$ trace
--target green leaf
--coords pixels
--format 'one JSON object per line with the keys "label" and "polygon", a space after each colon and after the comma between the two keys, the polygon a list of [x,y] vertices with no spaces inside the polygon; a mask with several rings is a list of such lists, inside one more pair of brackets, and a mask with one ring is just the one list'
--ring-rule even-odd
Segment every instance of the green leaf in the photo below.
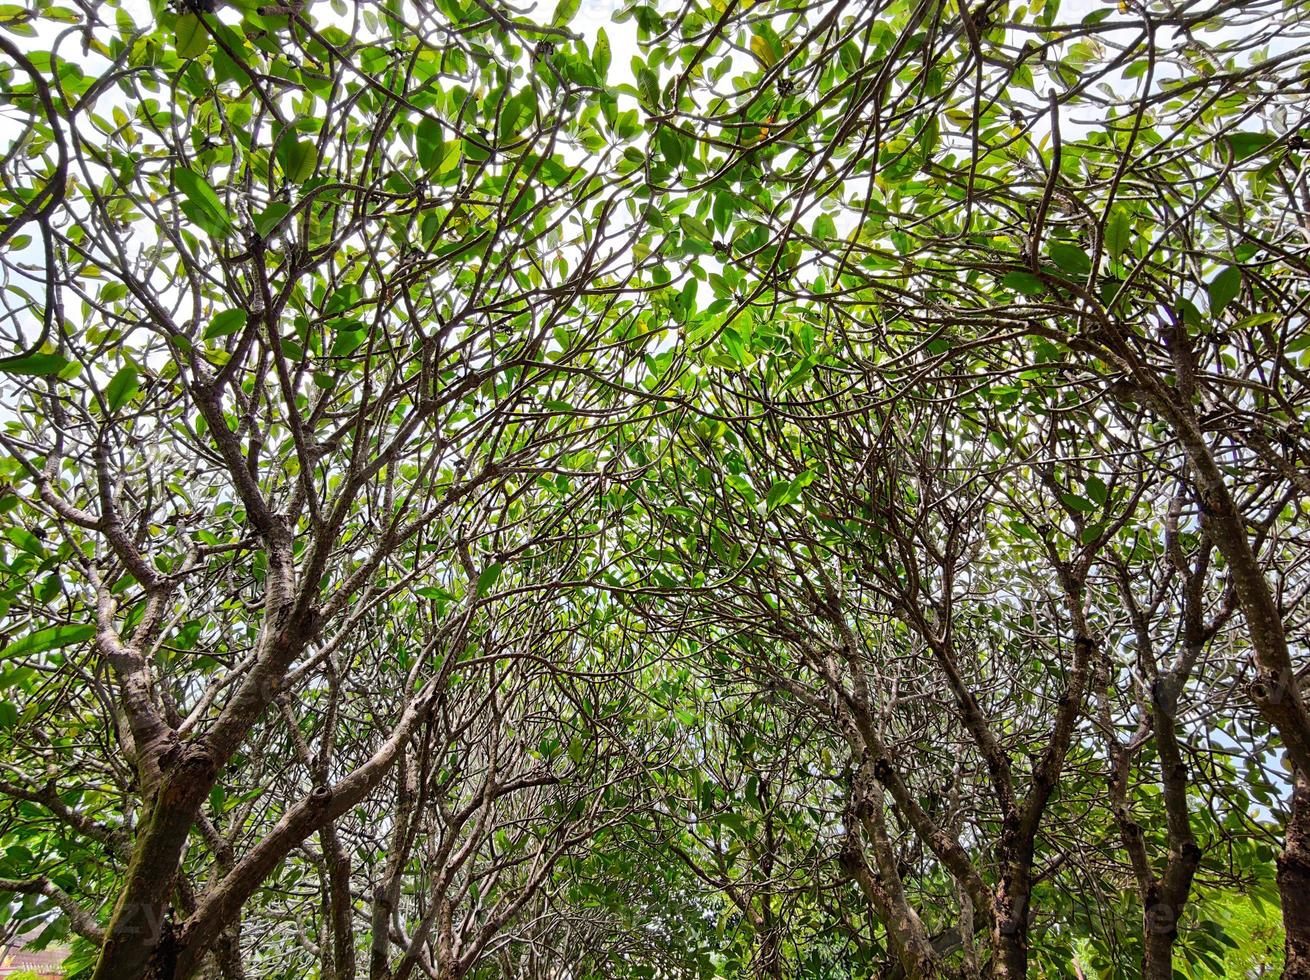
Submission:
{"label": "green leaf", "polygon": [[440,177],[452,173],[458,169],[463,157],[462,144],[457,141],[452,141],[445,144],[441,159],[436,168],[436,175]]}
{"label": "green leaf", "polygon": [[752,36],[750,44],[750,50],[765,69],[773,67],[779,59],[780,55],[771,39],[760,32]]}
{"label": "green leaf", "polygon": [[792,481],[784,480],[777,481],[772,484],[766,495],[766,510],[771,511],[781,506],[795,502],[800,496],[801,490],[805,484],[813,480],[813,475],[802,483],[802,477]]}
{"label": "green leaf", "polygon": [[11,527],[6,532],[6,537],[19,548],[36,557],[44,557],[45,552],[40,538],[25,528],[21,527]]}
{"label": "green leaf", "polygon": [[106,389],[107,403],[110,411],[117,411],[139,391],[139,371],[134,364],[128,363],[121,368],[110,381]]}
{"label": "green leaf", "polygon": [[[1233,325],[1235,329],[1241,331],[1279,321],[1282,317],[1278,312],[1267,311],[1260,313],[1252,314],[1242,318]],[[1299,345],[1299,349],[1304,349],[1305,343],[1308,338],[1304,336],[1287,346],[1290,351],[1294,345]]]}
{"label": "green leaf", "polygon": [[1032,273],[1017,270],[1009,273],[1002,279],[1002,285],[1014,291],[1030,297],[1040,295],[1046,291],[1046,286],[1040,278]]}
{"label": "green leaf", "polygon": [[478,577],[476,585],[476,591],[479,596],[484,596],[493,588],[500,578],[502,570],[502,563],[493,563],[486,568]]}
{"label": "green leaf", "polygon": [[1079,246],[1064,242],[1055,242],[1050,246],[1049,253],[1052,260],[1061,270],[1079,278],[1085,277],[1091,270],[1091,260],[1085,251]]}
{"label": "green leaf", "polygon": [[291,206],[283,202],[274,202],[254,218],[256,230],[261,237],[266,239],[274,232],[282,221],[291,211]]}
{"label": "green leaf", "polygon": [[660,89],[657,76],[647,67],[634,58],[634,68],[638,89],[644,103],[649,106],[654,107],[660,105]]}
{"label": "green leaf", "polygon": [[24,357],[10,358],[0,360],[0,371],[10,374],[40,376],[49,376],[56,375],[66,367],[70,362],[60,355],[52,353],[38,353]]}
{"label": "green leaf", "polygon": [[175,49],[179,58],[190,59],[201,56],[208,50],[210,38],[209,34],[202,23],[199,14],[187,13],[178,17],[176,25],[175,40]]}
{"label": "green leaf", "polygon": [[245,310],[237,309],[229,309],[216,314],[209,326],[204,332],[203,339],[208,340],[231,334],[240,330],[246,325],[248,317]]}
{"label": "green leaf", "polygon": [[525,90],[507,102],[502,111],[498,126],[498,137],[503,142],[510,141],[519,135],[533,119],[536,109],[536,97],[532,89]]}
{"label": "green leaf", "polygon": [[473,228],[461,240],[443,246],[432,253],[435,259],[459,258],[470,251],[485,240],[488,234],[487,230],[478,226]]}
{"label": "green leaf", "polygon": [[666,126],[661,128],[658,139],[661,152],[671,166],[675,169],[681,165],[685,156],[686,146],[678,130],[674,127]]}
{"label": "green leaf", "polygon": [[1241,161],[1257,153],[1274,142],[1276,138],[1273,134],[1258,132],[1234,132],[1226,135],[1225,140],[1232,152],[1235,161]]}
{"label": "green leaf", "polygon": [[1018,521],[1011,521],[1009,527],[1018,537],[1034,541],[1040,541],[1039,536],[1025,523]]}
{"label": "green leaf", "polygon": [[417,157],[420,164],[425,170],[436,170],[441,164],[444,154],[444,128],[440,122],[430,117],[424,117],[419,123],[416,129]]}
{"label": "green leaf", "polygon": [[304,183],[316,170],[318,163],[318,150],[312,142],[289,136],[280,141],[277,148],[276,157],[288,181],[297,184]]}
{"label": "green leaf", "polygon": [[564,26],[571,22],[573,18],[577,13],[580,7],[580,0],[559,0],[552,21],[553,26]]}
{"label": "green leaf", "polygon": [[600,27],[597,32],[597,38],[592,50],[592,65],[600,80],[604,81],[612,59],[612,53],[609,39],[604,29]]}
{"label": "green leaf", "polygon": [[1111,211],[1105,230],[1105,243],[1111,257],[1117,261],[1127,251],[1130,238],[1131,221],[1127,211],[1122,208],[1114,207]]}
{"label": "green leaf", "polygon": [[1229,304],[1239,293],[1242,280],[1242,272],[1238,267],[1229,266],[1217,274],[1213,280],[1207,285],[1207,292],[1209,300],[1211,313],[1216,316],[1220,315]]}
{"label": "green leaf", "polygon": [[341,329],[335,335],[329,356],[336,357],[345,357],[355,352],[367,340],[367,331],[359,321],[348,321],[353,325],[353,329]]}
{"label": "green leaf", "polygon": [[183,209],[186,214],[212,234],[220,237],[232,231],[233,223],[231,216],[213,188],[203,177],[188,169],[179,167],[174,169],[173,176],[174,182],[185,198]]}
{"label": "green leaf", "polygon": [[42,653],[80,643],[93,638],[96,633],[96,626],[88,624],[78,624],[49,627],[29,633],[0,650],[0,660],[11,659],[36,653]]}
{"label": "green leaf", "polygon": [[1098,509],[1096,504],[1089,500],[1081,496],[1071,493],[1061,493],[1060,498],[1070,509],[1085,513],[1091,513]]}
{"label": "green leaf", "polygon": [[46,19],[62,23],[81,23],[82,19],[82,15],[77,11],[67,7],[58,6],[56,7],[47,7],[41,12],[41,16]]}

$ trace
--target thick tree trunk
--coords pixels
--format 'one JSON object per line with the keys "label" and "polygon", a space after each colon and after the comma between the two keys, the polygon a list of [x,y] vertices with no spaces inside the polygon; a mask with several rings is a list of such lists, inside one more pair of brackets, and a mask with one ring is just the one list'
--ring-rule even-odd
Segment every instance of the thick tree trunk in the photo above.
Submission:
{"label": "thick tree trunk", "polygon": [[1143,926],[1144,949],[1142,973],[1143,980],[1173,980],[1173,948],[1178,936],[1176,909],[1167,902],[1158,902],[1144,907]]}
{"label": "thick tree trunk", "polygon": [[204,959],[194,976],[195,980],[246,980],[240,947],[240,925],[238,921],[221,936],[215,947]]}
{"label": "thick tree trunk", "polygon": [[1282,980],[1310,980],[1310,781],[1304,772],[1298,771],[1294,778],[1292,809],[1286,828],[1285,846],[1278,859],[1278,883],[1282,900],[1285,934],[1285,963]]}
{"label": "thick tree trunk", "polygon": [[1019,980],[1026,977],[1028,962],[1028,896],[1025,891],[1011,891],[1003,887],[998,891],[994,905],[994,923],[992,931],[992,953],[991,976],[997,980]]}
{"label": "thick tree trunk", "polygon": [[214,779],[212,758],[203,749],[188,750],[163,780],[150,809],[149,817],[138,830],[124,885],[109,924],[92,980],[133,980],[147,976],[170,980],[173,972],[172,935],[168,917],[180,855],[197,813]]}
{"label": "thick tree trunk", "polygon": [[330,924],[332,968],[334,980],[355,980],[356,972],[353,920],[353,908],[350,889],[351,879],[349,858],[345,853],[336,832],[335,822],[328,822],[319,833],[327,868]]}
{"label": "thick tree trunk", "polygon": [[222,972],[223,980],[246,980],[240,941],[241,923],[239,917],[224,933],[218,944],[217,956]]}

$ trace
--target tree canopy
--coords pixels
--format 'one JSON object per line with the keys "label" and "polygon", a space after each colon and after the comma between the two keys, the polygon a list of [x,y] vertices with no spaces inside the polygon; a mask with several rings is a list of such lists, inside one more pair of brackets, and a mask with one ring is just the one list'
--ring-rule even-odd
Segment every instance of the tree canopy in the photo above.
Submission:
{"label": "tree canopy", "polygon": [[710,977],[1310,977],[1310,428],[1310,9],[1303,0],[679,0],[539,8],[498,0],[106,0],[0,6],[0,929],[69,947],[68,975],[98,980]]}

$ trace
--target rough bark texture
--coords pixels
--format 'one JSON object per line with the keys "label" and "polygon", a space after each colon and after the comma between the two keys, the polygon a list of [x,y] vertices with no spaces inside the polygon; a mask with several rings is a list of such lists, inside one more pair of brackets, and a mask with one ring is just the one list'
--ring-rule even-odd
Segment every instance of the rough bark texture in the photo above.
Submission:
{"label": "rough bark texture", "polygon": [[1310,980],[1310,781],[1304,772],[1298,771],[1295,777],[1292,812],[1287,824],[1284,848],[1278,859],[1278,883],[1282,900],[1285,933],[1285,964],[1282,976],[1285,980]]}
{"label": "rough bark texture", "polygon": [[[991,975],[998,980],[1015,980],[1026,976],[1028,960],[1028,893],[1026,869],[1011,866],[996,893],[992,934],[992,956]],[[1011,877],[1016,871],[1023,880],[1015,882]]]}
{"label": "rough bark texture", "polygon": [[319,836],[327,866],[332,946],[332,975],[335,980],[355,980],[356,972],[351,891],[351,870],[350,861],[343,848],[336,831],[334,822],[328,822],[320,831]]}
{"label": "rough bark texture", "polygon": [[1165,920],[1172,920],[1172,908],[1157,906],[1144,910],[1144,940],[1143,977],[1147,980],[1173,980],[1173,948],[1178,935],[1176,924],[1167,925]]}
{"label": "rough bark texture", "polygon": [[164,778],[150,809],[149,817],[138,831],[124,886],[112,915],[93,980],[123,980],[144,976],[172,977],[171,943],[163,940],[171,934],[166,921],[181,853],[199,806],[207,794],[214,776],[212,758],[200,749],[187,753]]}

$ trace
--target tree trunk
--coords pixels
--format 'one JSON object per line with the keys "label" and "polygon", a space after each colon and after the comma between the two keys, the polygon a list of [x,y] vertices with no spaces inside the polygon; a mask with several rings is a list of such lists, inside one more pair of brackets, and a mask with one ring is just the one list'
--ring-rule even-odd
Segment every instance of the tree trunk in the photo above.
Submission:
{"label": "tree trunk", "polygon": [[779,925],[773,912],[771,898],[766,893],[762,898],[763,912],[761,916],[761,934],[756,962],[756,975],[761,978],[780,978],[784,976],[783,967],[781,935]]}
{"label": "tree trunk", "polygon": [[92,980],[136,980],[147,977],[171,980],[175,962],[175,944],[168,916],[182,850],[196,815],[214,780],[213,759],[201,748],[185,749],[181,760],[167,773],[150,807],[149,817],[138,830],[124,885],[109,924]]}
{"label": "tree trunk", "polygon": [[319,832],[324,858],[327,865],[329,930],[331,938],[332,973],[336,980],[355,980],[356,974],[353,921],[353,908],[350,887],[351,883],[350,862],[343,849],[337,834],[334,821],[330,821]]}
{"label": "tree trunk", "polygon": [[1178,936],[1176,911],[1171,904],[1162,901],[1144,906],[1143,929],[1144,948],[1142,974],[1144,980],[1173,980],[1173,948]]}
{"label": "tree trunk", "polygon": [[1286,827],[1285,845],[1278,859],[1278,881],[1282,902],[1285,931],[1285,963],[1282,980],[1310,980],[1310,781],[1304,772],[1296,771],[1294,778],[1292,808]]}
{"label": "tree trunk", "polygon": [[1000,938],[997,943],[996,958],[993,962],[991,977],[995,980],[1022,980],[1027,974],[1028,951],[1026,937],[1015,935]]}
{"label": "tree trunk", "polygon": [[1166,868],[1160,880],[1151,882],[1143,892],[1144,940],[1143,980],[1173,980],[1173,949],[1178,937],[1178,926],[1189,898],[1193,879],[1203,856],[1191,828],[1187,801],[1188,773],[1177,737],[1175,707],[1180,687],[1179,679],[1167,672],[1160,675],[1153,699],[1153,722],[1161,770],[1161,787],[1166,808],[1169,842],[1169,855]]}
{"label": "tree trunk", "polygon": [[1011,891],[1003,884],[997,893],[994,905],[994,924],[992,930],[992,953],[991,976],[997,980],[1020,980],[1026,976],[1028,961],[1028,896],[1025,890]]}

